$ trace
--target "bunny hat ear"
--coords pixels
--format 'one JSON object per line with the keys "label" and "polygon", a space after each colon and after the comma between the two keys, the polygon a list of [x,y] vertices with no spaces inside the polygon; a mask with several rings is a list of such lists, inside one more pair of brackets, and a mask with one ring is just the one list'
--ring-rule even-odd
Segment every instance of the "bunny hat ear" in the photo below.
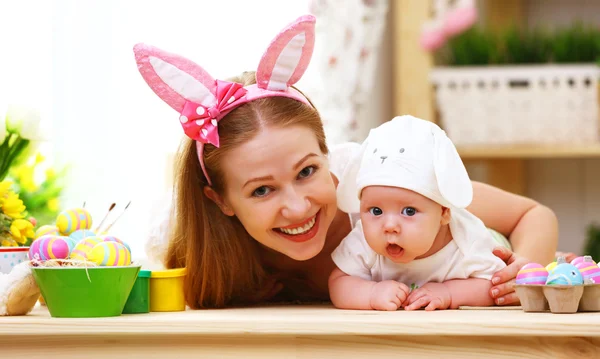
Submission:
{"label": "bunny hat ear", "polygon": [[349,163],[342,174],[337,187],[336,193],[338,201],[338,208],[347,213],[358,213],[360,209],[359,186],[358,177],[362,164],[365,153],[369,143],[369,138],[367,137],[360,147],[352,154]]}
{"label": "bunny hat ear", "polygon": [[208,183],[211,183],[203,163],[203,153],[204,145],[209,143],[219,148],[218,122],[233,110],[243,104],[257,99],[269,97],[287,97],[301,102],[312,107],[307,98],[299,92],[290,87],[300,80],[308,65],[313,52],[315,19],[311,14],[300,17],[281,31],[271,43],[260,61],[256,75],[257,84],[244,87],[242,84],[215,79],[200,66],[185,58],[145,44],[136,44],[133,49],[138,68],[142,76],[150,87],[159,97],[180,114],[179,119],[186,135],[197,142],[198,157]]}
{"label": "bunny hat ear", "polygon": [[473,196],[473,187],[465,167],[454,145],[443,130],[436,125],[434,123],[432,127],[432,132],[434,139],[434,146],[433,163],[438,186],[440,193],[449,203],[458,208],[465,208],[471,203]]}
{"label": "bunny hat ear", "polygon": [[271,43],[262,58],[257,69],[256,77],[258,88],[274,91],[286,91],[288,87],[298,82],[308,67],[314,49],[315,33],[314,29],[316,20],[314,16],[310,15],[304,15],[299,18],[280,32]]}
{"label": "bunny hat ear", "polygon": [[193,62],[179,55],[173,54],[147,44],[136,44],[133,49],[138,68],[143,78],[155,93],[178,113],[182,112],[186,101],[192,101],[208,107],[215,103],[216,81],[203,69]]}

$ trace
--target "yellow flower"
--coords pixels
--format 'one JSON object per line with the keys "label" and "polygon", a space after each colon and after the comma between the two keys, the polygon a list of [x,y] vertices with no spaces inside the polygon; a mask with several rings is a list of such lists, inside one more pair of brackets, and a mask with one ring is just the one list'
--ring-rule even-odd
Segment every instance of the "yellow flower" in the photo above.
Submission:
{"label": "yellow flower", "polygon": [[56,173],[54,169],[50,168],[48,169],[47,169],[45,173],[48,180],[51,180],[55,178],[56,177]]}
{"label": "yellow flower", "polygon": [[37,190],[37,185],[35,184],[34,173],[35,168],[32,166],[22,165],[15,169],[14,173],[19,179],[20,185],[25,191],[29,192],[33,192]]}
{"label": "yellow flower", "polygon": [[0,246],[5,247],[14,247],[18,246],[17,242],[14,239],[10,238],[11,239],[2,239],[0,242]]}
{"label": "yellow flower", "polygon": [[22,199],[21,201],[16,193],[9,192],[3,203],[2,208],[3,212],[8,216],[17,219],[25,217],[22,212],[24,212],[26,208],[24,205]]}
{"label": "yellow flower", "polygon": [[41,163],[45,161],[45,157],[40,153],[38,152],[36,155],[35,159],[35,163],[36,165]]}
{"label": "yellow flower", "polygon": [[1,182],[0,183],[0,204],[1,204],[3,199],[8,195],[10,188],[12,184],[10,181],[3,181]]}
{"label": "yellow flower", "polygon": [[60,202],[58,198],[54,198],[47,201],[47,207],[50,211],[54,212],[56,212],[58,211],[60,206]]}
{"label": "yellow flower", "polygon": [[30,221],[23,219],[17,219],[12,222],[10,229],[11,234],[18,243],[23,244],[27,241],[27,238],[34,238],[35,234],[33,230],[33,225]]}

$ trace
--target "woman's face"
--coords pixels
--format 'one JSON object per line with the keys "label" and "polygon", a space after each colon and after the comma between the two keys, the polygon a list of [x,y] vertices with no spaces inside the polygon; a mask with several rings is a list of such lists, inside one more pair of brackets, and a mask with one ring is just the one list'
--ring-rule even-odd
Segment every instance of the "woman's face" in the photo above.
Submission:
{"label": "woman's face", "polygon": [[226,184],[223,202],[241,222],[252,237],[263,245],[296,260],[306,260],[315,256],[323,249],[327,232],[337,210],[335,186],[329,170],[327,157],[321,151],[316,137],[310,129],[299,125],[285,128],[266,127],[252,140],[234,149],[225,156],[223,167]]}

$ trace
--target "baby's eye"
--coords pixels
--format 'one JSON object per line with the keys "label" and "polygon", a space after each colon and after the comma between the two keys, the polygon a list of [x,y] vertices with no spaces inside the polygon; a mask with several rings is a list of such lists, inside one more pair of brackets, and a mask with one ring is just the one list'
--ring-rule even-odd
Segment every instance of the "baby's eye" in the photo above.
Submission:
{"label": "baby's eye", "polygon": [[260,186],[252,192],[252,196],[255,197],[263,197],[270,193],[270,189],[266,186]]}
{"label": "baby's eye", "polygon": [[316,170],[317,169],[316,166],[307,166],[300,171],[298,175],[298,178],[306,178],[311,176]]}
{"label": "baby's eye", "polygon": [[370,213],[375,216],[379,216],[382,215],[383,211],[380,208],[376,207],[371,207],[369,210]]}
{"label": "baby's eye", "polygon": [[415,208],[411,207],[406,207],[402,210],[402,214],[408,216],[414,216],[416,213],[417,212]]}

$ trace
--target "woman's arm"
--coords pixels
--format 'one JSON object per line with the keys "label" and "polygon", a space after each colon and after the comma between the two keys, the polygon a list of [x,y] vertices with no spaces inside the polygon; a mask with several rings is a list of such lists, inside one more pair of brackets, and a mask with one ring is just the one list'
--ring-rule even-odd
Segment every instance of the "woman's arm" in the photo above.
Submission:
{"label": "woman's arm", "polygon": [[494,229],[508,238],[514,252],[532,262],[547,264],[553,260],[557,249],[558,241],[558,221],[553,211],[548,208],[529,198],[517,195],[483,183],[473,181],[473,201],[467,209],[482,220],[487,227]]}
{"label": "woman's arm", "polygon": [[558,241],[558,221],[553,211],[533,200],[525,197],[513,194],[483,183],[473,182],[474,195],[473,200],[468,210],[482,220],[486,226],[495,230],[506,236],[511,243],[513,251],[501,247],[494,249],[494,254],[506,262],[507,267],[495,273],[492,279],[493,286],[490,291],[490,295],[498,305],[507,305],[518,304],[519,300],[514,291],[515,278],[521,267],[529,262],[535,262],[545,265],[552,261],[556,253]]}

